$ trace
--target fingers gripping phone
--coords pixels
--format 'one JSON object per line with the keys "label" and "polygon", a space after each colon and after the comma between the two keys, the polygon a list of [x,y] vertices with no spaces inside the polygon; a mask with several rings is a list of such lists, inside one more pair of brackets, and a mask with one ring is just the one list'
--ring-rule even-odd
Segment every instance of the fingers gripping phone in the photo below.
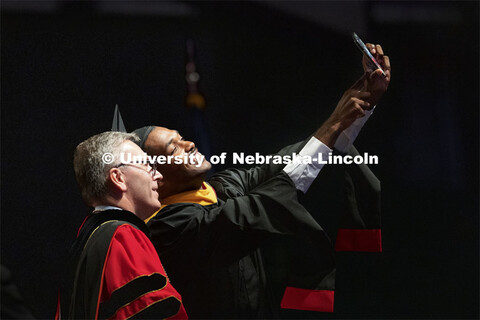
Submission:
{"label": "fingers gripping phone", "polygon": [[353,31],[352,36],[354,42],[362,53],[366,56],[369,62],[369,63],[373,70],[380,69],[384,77],[386,75],[384,71],[365,45],[364,43],[358,36],[355,32],[354,33]]}

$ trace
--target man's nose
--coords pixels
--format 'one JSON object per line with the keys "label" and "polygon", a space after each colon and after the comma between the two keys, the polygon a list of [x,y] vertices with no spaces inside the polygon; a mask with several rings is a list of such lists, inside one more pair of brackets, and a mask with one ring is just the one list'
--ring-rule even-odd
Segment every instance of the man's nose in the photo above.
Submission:
{"label": "man's nose", "polygon": [[182,141],[184,150],[187,152],[188,152],[194,149],[195,148],[195,144],[193,142],[189,141]]}
{"label": "man's nose", "polygon": [[163,180],[163,175],[159,172],[161,171],[156,170],[155,174],[153,178],[154,181],[161,180],[159,181]]}

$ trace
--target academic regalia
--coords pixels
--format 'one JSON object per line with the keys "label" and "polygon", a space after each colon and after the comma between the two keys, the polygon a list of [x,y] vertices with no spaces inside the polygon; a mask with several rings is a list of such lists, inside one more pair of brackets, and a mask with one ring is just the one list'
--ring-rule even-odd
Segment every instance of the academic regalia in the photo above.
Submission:
{"label": "academic regalia", "polygon": [[[298,201],[296,186],[282,170],[285,166],[269,164],[249,169],[230,169],[213,175],[209,182],[216,193],[215,201],[209,203],[201,199],[202,190],[174,195],[161,201],[168,203],[147,224],[151,232],[152,241],[168,271],[173,285],[181,292],[185,306],[191,318],[262,318],[277,317],[279,305],[283,308],[316,311],[333,312],[335,269],[334,251],[329,238],[321,227]],[[284,281],[282,299],[278,302],[271,293],[259,248],[263,240],[273,236],[279,236],[290,239],[296,245],[302,245],[302,253],[308,253],[289,265],[287,277]],[[371,176],[361,176],[363,171],[354,169],[355,187],[350,188],[350,200],[361,203],[351,191],[359,187],[368,188],[363,194],[371,193],[370,201],[378,201],[378,190]],[[302,142],[282,149],[278,154],[283,155],[299,151],[306,142]],[[362,218],[359,224],[353,221],[350,227],[363,229]],[[352,182],[352,174],[346,174],[348,183]],[[365,213],[361,205],[361,212],[356,211],[358,217]],[[209,186],[204,183],[204,188],[208,190]],[[359,208],[356,203],[350,207]],[[349,223],[352,219],[345,218]]]}
{"label": "academic regalia", "polygon": [[188,318],[181,301],[181,297],[171,284],[151,242],[147,237],[148,231],[143,221],[130,212],[122,210],[106,210],[90,214],[81,227],[72,251],[75,268],[73,286],[68,317],[78,319],[124,319],[132,317],[137,318],[159,318],[183,319]]}

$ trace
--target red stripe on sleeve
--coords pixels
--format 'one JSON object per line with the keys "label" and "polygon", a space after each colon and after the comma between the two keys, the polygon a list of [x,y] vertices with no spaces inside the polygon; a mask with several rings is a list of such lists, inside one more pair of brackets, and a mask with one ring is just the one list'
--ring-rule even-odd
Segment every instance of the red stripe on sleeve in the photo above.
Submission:
{"label": "red stripe on sleeve", "polygon": [[291,287],[287,287],[284,293],[281,304],[281,308],[288,309],[306,310],[310,311],[327,312],[333,312],[334,306],[334,290],[313,290],[298,288]]}
{"label": "red stripe on sleeve", "polygon": [[[118,227],[113,237],[106,260],[101,290],[101,299],[99,303],[110,298],[112,292],[125,285],[129,282],[141,276],[159,273],[166,277],[165,271],[162,265],[153,245],[143,232],[134,228],[127,223]],[[167,280],[165,287],[150,293],[146,293],[136,301],[130,304],[125,308],[120,309],[121,312],[114,316],[115,319],[123,319],[131,317],[142,309],[155,302],[166,298],[172,296],[181,302],[181,296]],[[179,311],[175,317],[185,319],[188,317],[181,303]]]}
{"label": "red stripe on sleeve", "polygon": [[140,312],[144,309],[167,298],[173,297],[180,301],[180,306],[177,313],[167,318],[168,319],[188,319],[186,312],[180,299],[172,295],[170,296],[165,295],[169,294],[162,290],[152,292],[148,293],[120,309],[117,312],[111,319],[125,319],[130,318]]}
{"label": "red stripe on sleeve", "polygon": [[381,229],[339,229],[338,232],[336,241],[335,246],[335,251],[349,251],[372,252],[382,252]]}

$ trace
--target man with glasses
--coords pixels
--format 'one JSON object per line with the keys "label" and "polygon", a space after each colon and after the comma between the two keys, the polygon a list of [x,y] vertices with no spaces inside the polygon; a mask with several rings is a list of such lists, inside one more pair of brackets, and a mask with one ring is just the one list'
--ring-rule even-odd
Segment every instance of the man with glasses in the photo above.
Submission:
{"label": "man with glasses", "polygon": [[187,318],[179,293],[173,288],[153,246],[148,237],[148,230],[143,221],[160,208],[157,190],[163,177],[155,168],[146,163],[120,163],[121,153],[140,158],[146,155],[134,142],[138,140],[137,135],[117,132],[105,132],[94,136],[79,144],[74,153],[74,171],[83,198],[86,204],[94,208],[93,212],[86,218],[79,230],[77,239],[72,248],[72,257],[75,268],[73,286],[69,309],[69,318],[96,319],[124,319],[132,317],[147,318],[162,318],[182,319]]}

